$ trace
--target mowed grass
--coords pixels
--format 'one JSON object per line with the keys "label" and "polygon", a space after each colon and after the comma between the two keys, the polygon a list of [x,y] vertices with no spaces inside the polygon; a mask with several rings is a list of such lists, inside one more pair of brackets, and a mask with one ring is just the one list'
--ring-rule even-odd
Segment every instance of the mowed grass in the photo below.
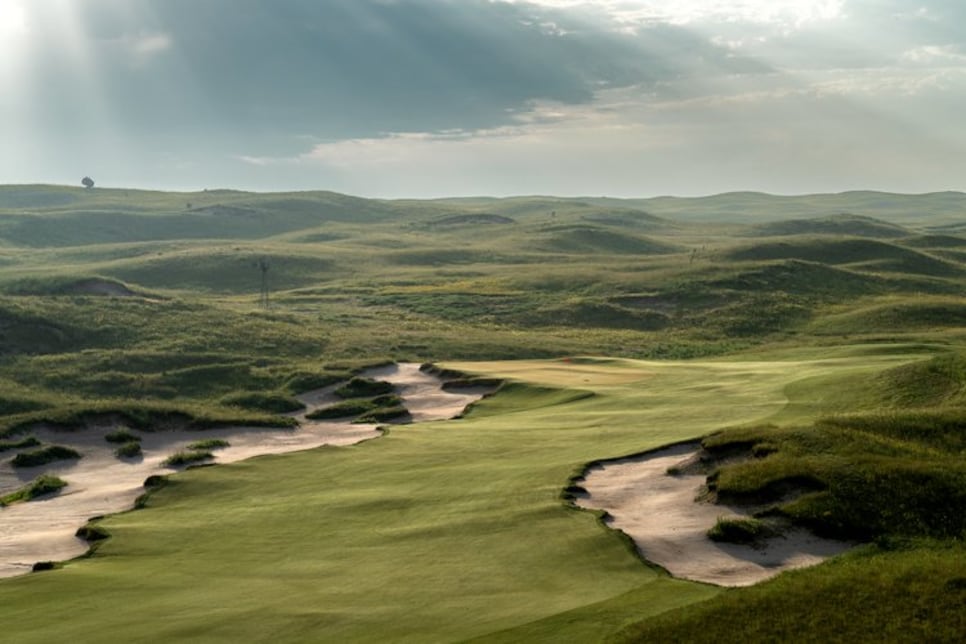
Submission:
{"label": "mowed grass", "polygon": [[[146,509],[110,518],[102,524],[113,536],[92,558],[73,562],[63,570],[0,582],[5,636],[17,642],[119,640],[264,641],[454,641],[523,628],[529,640],[559,639],[559,627],[578,639],[597,640],[645,616],[709,598],[720,591],[712,587],[673,580],[641,563],[618,535],[601,527],[593,514],[566,507],[559,497],[570,476],[589,460],[630,453],[697,436],[724,425],[756,422],[781,410],[786,402],[783,390],[791,382],[839,368],[881,369],[902,359],[872,355],[834,361],[668,362],[601,360],[452,363],[446,367],[516,379],[495,396],[480,403],[462,420],[394,427],[387,437],[349,448],[327,448],[183,473],[149,500]],[[50,605],[69,619],[51,620]]]}

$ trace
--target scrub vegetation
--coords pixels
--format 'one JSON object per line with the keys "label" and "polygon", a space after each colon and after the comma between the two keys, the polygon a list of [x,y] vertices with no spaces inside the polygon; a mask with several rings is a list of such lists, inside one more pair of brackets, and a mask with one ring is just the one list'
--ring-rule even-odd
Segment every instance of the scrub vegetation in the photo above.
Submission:
{"label": "scrub vegetation", "polygon": [[30,451],[18,453],[11,462],[14,467],[34,467],[44,465],[58,461],[68,460],[81,458],[81,454],[71,448],[57,445],[53,445]]}
{"label": "scrub vegetation", "polygon": [[54,493],[67,486],[67,482],[57,477],[49,475],[42,475],[33,481],[28,485],[13,492],[0,496],[0,506],[5,506],[14,503],[24,501],[29,501],[40,496]]}
{"label": "scrub vegetation", "polygon": [[[306,414],[307,419],[320,420],[353,417],[360,418],[364,416],[381,415],[391,418],[393,417],[393,410],[397,410],[396,416],[407,413],[403,406],[403,400],[395,394],[385,394],[369,398],[352,398],[323,407]],[[403,412],[398,412],[401,408]]]}
{"label": "scrub vegetation", "polygon": [[776,532],[764,522],[755,518],[733,518],[721,517],[708,532],[708,537],[714,541],[744,544],[755,544],[772,535]]}
{"label": "scrub vegetation", "polygon": [[27,437],[22,439],[10,441],[0,441],[0,452],[40,446],[41,445],[40,441],[33,437]]}
{"label": "scrub vegetation", "polygon": [[143,453],[140,442],[136,441],[130,441],[120,445],[114,450],[114,454],[119,458],[139,458]]}
{"label": "scrub vegetation", "polygon": [[126,428],[121,428],[105,434],[105,439],[107,442],[124,444],[134,442],[140,442],[141,437],[133,433]]}
{"label": "scrub vegetation", "polygon": [[[63,572],[0,581],[5,636],[20,642],[82,640],[86,632],[126,639],[514,641],[707,641],[876,638],[944,641],[963,631],[966,397],[966,240],[959,226],[966,201],[952,194],[905,197],[871,192],[790,199],[740,193],[702,200],[504,199],[381,201],[317,192],[272,195],[215,190],[192,194],[44,186],[0,186],[0,449],[20,467],[79,457],[32,438],[34,430],[100,431],[133,457],[141,434],[175,428],[200,430],[233,425],[295,427],[301,393],[339,384],[340,401],[309,416],[379,422],[408,413],[389,384],[355,377],[363,367],[395,360],[439,362],[456,387],[501,379],[508,383],[456,421],[396,426],[383,438],[350,448],[329,448],[179,473],[138,501],[142,510],[101,521],[113,537]],[[623,539],[560,499],[562,490],[584,464],[701,437],[708,498],[751,506],[754,520],[719,522],[721,538],[754,541],[761,530],[790,524],[863,544],[844,557],[749,588],[728,591],[669,578],[639,561]],[[203,444],[174,455],[173,468],[209,460],[217,445]],[[52,624],[51,606],[72,617]],[[137,615],[115,607],[137,604]]]}
{"label": "scrub vegetation", "polygon": [[186,448],[190,450],[201,450],[222,449],[230,446],[230,442],[223,439],[202,439],[204,440],[195,441],[187,445]]}
{"label": "scrub vegetation", "polygon": [[251,410],[273,413],[285,413],[296,412],[304,409],[304,405],[292,396],[288,394],[276,392],[243,392],[245,393],[230,394],[225,396],[219,401],[223,404],[236,406]]}
{"label": "scrub vegetation", "polygon": [[335,394],[341,397],[349,399],[371,397],[390,394],[393,390],[392,384],[388,382],[359,377],[354,377],[347,383],[335,389]]}
{"label": "scrub vegetation", "polygon": [[196,464],[213,459],[214,457],[210,451],[204,450],[189,450],[183,451],[179,451],[165,459],[164,465],[171,468],[184,467]]}

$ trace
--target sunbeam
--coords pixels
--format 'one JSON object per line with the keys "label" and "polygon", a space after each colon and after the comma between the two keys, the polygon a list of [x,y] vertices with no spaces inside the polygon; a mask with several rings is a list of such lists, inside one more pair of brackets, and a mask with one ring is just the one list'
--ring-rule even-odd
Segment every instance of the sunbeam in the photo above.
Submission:
{"label": "sunbeam", "polygon": [[9,43],[10,39],[23,35],[26,31],[26,12],[22,0],[5,0],[0,6],[0,47],[6,47]]}
{"label": "sunbeam", "polygon": [[0,5],[0,82],[4,83],[4,89],[11,89],[7,84],[22,66],[23,61],[24,47],[27,42],[27,13],[23,0],[1,0]]}

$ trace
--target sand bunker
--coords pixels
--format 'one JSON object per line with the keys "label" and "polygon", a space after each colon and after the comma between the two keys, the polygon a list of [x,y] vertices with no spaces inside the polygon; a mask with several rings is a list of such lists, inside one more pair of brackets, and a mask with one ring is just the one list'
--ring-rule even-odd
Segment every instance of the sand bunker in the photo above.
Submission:
{"label": "sand bunker", "polygon": [[577,505],[586,509],[605,510],[610,516],[606,523],[631,537],[644,558],[661,566],[676,577],[724,586],[748,586],[772,577],[785,570],[814,565],[849,548],[851,544],[819,538],[806,531],[795,529],[755,546],[713,542],[706,534],[721,516],[749,516],[749,512],[742,508],[695,501],[705,481],[705,474],[669,476],[668,468],[694,458],[700,449],[700,443],[690,443],[660,450],[643,455],[605,462],[589,467],[583,480],[575,482],[588,492],[576,500]]}
{"label": "sand bunker", "polygon": [[97,295],[117,297],[133,297],[139,295],[121,283],[109,280],[95,279],[85,279],[77,282],[67,287],[67,290],[72,293],[88,295]]}
{"label": "sand bunker", "polygon": [[[328,445],[349,445],[380,436],[376,425],[338,421],[318,422],[305,419],[305,413],[338,400],[329,387],[299,396],[308,408],[295,416],[301,422],[297,429],[235,427],[198,431],[140,432],[143,458],[120,461],[113,453],[115,446],[105,441],[104,435],[117,427],[90,427],[82,431],[38,430],[30,433],[43,442],[71,447],[83,454],[81,459],[28,468],[13,468],[9,462],[13,453],[8,453],[0,465],[0,494],[16,490],[43,473],[53,474],[68,482],[68,486],[56,496],[0,508],[0,578],[31,572],[34,562],[67,560],[85,554],[89,545],[73,534],[92,517],[129,510],[138,496],[144,493],[143,482],[148,476],[174,472],[162,462],[170,455],[201,439],[218,438],[229,441],[230,447],[214,451],[215,463],[228,463],[264,454],[277,454]],[[392,382],[415,422],[452,418],[493,388],[476,388],[447,392],[441,389],[442,381],[435,376],[421,372],[416,364],[399,364],[368,370],[364,376]]]}

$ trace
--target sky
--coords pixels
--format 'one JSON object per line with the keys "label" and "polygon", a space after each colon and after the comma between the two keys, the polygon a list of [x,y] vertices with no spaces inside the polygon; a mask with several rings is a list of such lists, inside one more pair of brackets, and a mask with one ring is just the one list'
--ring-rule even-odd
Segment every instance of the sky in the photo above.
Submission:
{"label": "sky", "polygon": [[630,197],[703,195],[742,190],[797,194],[866,189],[911,193],[966,189],[966,3],[961,0],[56,0],[0,0],[0,183],[78,184],[88,174],[101,186],[171,189],[330,190],[374,198],[537,194]]}

